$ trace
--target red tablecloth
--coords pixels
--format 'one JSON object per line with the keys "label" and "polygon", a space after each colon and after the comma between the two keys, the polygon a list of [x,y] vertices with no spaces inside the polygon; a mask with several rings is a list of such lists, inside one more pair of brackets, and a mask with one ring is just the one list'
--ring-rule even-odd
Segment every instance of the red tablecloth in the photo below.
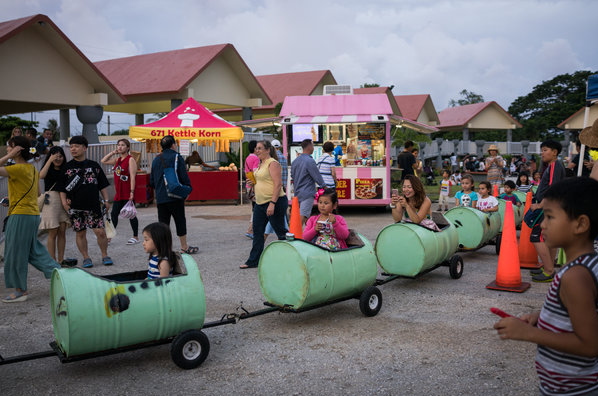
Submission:
{"label": "red tablecloth", "polygon": [[151,203],[154,198],[154,193],[153,189],[149,185],[149,174],[145,173],[138,173],[135,180],[134,201],[138,204],[146,205]]}
{"label": "red tablecloth", "polygon": [[235,200],[239,199],[239,177],[238,172],[232,171],[202,171],[198,172],[188,172],[193,189],[187,200],[191,201],[196,200]]}

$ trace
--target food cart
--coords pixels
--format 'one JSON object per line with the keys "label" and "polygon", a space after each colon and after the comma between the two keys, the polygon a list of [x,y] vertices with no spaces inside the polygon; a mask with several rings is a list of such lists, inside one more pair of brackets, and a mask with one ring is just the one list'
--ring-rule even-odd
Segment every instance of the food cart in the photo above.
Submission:
{"label": "food cart", "polygon": [[[433,127],[408,120],[393,113],[387,94],[361,95],[290,96],[285,98],[280,115],[280,122],[283,126],[283,147],[290,164],[302,151],[300,145],[303,139],[313,139],[315,149],[312,157],[317,161],[322,153],[322,145],[327,141],[331,141],[342,150],[343,154],[340,165],[335,167],[337,179],[337,191],[340,205],[384,206],[390,203],[391,189],[390,176],[392,161],[390,149],[391,141],[391,128],[395,126],[405,126],[423,133],[430,133],[438,130]],[[291,189],[287,189],[289,195]]]}
{"label": "food cart", "polygon": [[[189,146],[188,143],[195,142],[199,145],[204,146],[214,145],[216,152],[229,152],[231,141],[240,141],[244,138],[242,129],[230,124],[213,113],[192,98],[189,98],[166,116],[156,121],[143,125],[129,127],[129,135],[133,140],[146,142],[146,151],[160,151],[159,140],[168,135],[173,136],[180,148]],[[189,175],[193,189],[187,200],[238,200],[240,196],[241,174],[234,165],[223,170],[203,171],[201,167],[194,167],[189,171]],[[242,151],[242,143],[239,150]]]}

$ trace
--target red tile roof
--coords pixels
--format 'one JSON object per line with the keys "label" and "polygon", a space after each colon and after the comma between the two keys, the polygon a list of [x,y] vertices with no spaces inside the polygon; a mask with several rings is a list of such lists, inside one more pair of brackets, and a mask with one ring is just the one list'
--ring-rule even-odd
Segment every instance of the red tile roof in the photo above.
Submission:
{"label": "red tile roof", "polygon": [[492,105],[495,106],[513,120],[514,123],[518,128],[523,126],[516,120],[497,103],[494,101],[490,101],[454,107],[450,107],[438,113],[440,123],[438,126],[440,129],[450,127],[463,127],[467,125],[467,123],[480,113],[486,108]]}
{"label": "red tile roof", "polygon": [[428,94],[422,94],[420,95],[401,95],[395,96],[395,99],[403,116],[404,117],[411,120],[416,121],[421,113],[426,102],[426,100],[431,96]]}
{"label": "red tile roof", "polygon": [[[320,82],[328,75],[329,75],[336,85],[336,81],[329,70],[319,70],[315,71],[285,73],[257,76],[257,79],[264,88],[272,100],[273,105],[271,107],[283,102],[286,96],[298,96],[311,95]],[[266,108],[269,106],[264,106],[261,108]]]}
{"label": "red tile roof", "polygon": [[96,62],[96,66],[118,87],[125,96],[130,96],[154,94],[174,94],[184,88],[199,74],[223,51],[228,47],[235,48],[230,44],[215,45],[154,53]]}

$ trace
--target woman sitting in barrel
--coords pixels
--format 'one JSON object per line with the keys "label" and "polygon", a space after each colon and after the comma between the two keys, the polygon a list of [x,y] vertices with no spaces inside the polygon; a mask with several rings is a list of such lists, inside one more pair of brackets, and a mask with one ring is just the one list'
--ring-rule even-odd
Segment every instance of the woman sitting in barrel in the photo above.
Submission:
{"label": "woman sitting in barrel", "polygon": [[422,184],[419,178],[414,175],[407,175],[403,182],[402,191],[402,195],[393,194],[391,198],[392,215],[395,222],[403,221],[416,223],[433,230],[438,231],[440,230],[430,217],[431,213],[431,201],[426,195]]}
{"label": "woman sitting in barrel", "polygon": [[316,192],[316,198],[318,202],[318,208],[319,214],[310,217],[307,221],[303,234],[304,240],[309,241],[325,248],[332,250],[345,249],[347,246],[345,241],[349,235],[349,231],[346,222],[342,216],[335,214],[338,202],[337,194],[335,188],[329,188],[325,190],[321,189]]}

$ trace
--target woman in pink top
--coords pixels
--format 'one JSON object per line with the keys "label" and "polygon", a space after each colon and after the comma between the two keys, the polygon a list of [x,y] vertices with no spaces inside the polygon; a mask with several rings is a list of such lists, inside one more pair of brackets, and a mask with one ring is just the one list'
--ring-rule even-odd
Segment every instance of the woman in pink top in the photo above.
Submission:
{"label": "woman in pink top", "polygon": [[[255,149],[258,141],[252,140],[248,144],[248,150],[249,154],[246,158],[245,163],[245,169],[244,169],[247,181],[249,179],[248,174],[249,172],[253,173],[259,167],[260,161],[258,157],[255,153]],[[255,197],[253,184],[246,183],[246,188],[248,196],[252,203],[252,215],[249,221],[249,225],[246,233],[245,234],[248,238],[253,239],[253,230],[252,225],[253,209],[255,206]]]}
{"label": "woman in pink top", "polygon": [[338,200],[335,188],[331,188],[325,190],[321,189],[315,194],[318,201],[318,206],[319,214],[310,217],[307,221],[303,234],[304,240],[312,242],[322,247],[332,250],[344,249],[347,248],[346,241],[349,235],[349,231],[346,222],[342,216],[334,214],[336,209]]}

